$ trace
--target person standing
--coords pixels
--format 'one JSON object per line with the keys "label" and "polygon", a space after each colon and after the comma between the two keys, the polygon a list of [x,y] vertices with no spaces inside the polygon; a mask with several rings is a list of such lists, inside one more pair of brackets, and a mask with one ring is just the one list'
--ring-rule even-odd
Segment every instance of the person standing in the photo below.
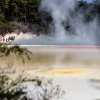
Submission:
{"label": "person standing", "polygon": [[5,37],[3,37],[3,44],[5,41]]}

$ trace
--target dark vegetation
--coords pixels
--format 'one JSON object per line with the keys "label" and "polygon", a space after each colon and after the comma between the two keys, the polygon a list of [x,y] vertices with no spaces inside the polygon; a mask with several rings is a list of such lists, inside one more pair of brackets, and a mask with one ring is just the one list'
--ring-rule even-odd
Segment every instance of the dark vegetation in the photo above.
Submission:
{"label": "dark vegetation", "polygon": [[[23,31],[23,29],[21,30],[21,28],[22,28],[19,24],[15,23],[15,21],[19,23],[21,23],[29,27],[27,28],[37,33],[38,34],[41,30],[43,34],[44,33],[48,34],[49,29],[49,25],[52,21],[52,18],[48,12],[42,11],[42,13],[39,9],[39,7],[41,0],[0,0],[0,34],[4,34],[8,32],[11,32],[17,29],[19,29],[19,30]],[[87,23],[95,18],[97,18],[99,23],[100,23],[100,5],[99,0],[93,0],[93,3],[87,3],[86,1],[82,1],[83,0],[79,1],[76,1],[77,3],[74,11],[72,12],[71,13],[72,18],[73,16],[77,16],[77,14],[81,14],[82,13],[84,17],[83,17],[84,19],[83,20]],[[67,22],[66,30],[70,31],[70,24]]]}
{"label": "dark vegetation", "polygon": [[17,45],[7,47],[9,46],[6,44],[4,44],[0,43],[0,57],[9,56],[11,53],[16,55],[16,57],[18,57],[22,59],[23,63],[25,63],[25,58],[24,60],[25,56],[26,56],[29,61],[30,59],[30,54],[33,54],[31,52],[26,49],[28,48],[21,48],[21,47]]}
{"label": "dark vegetation", "polygon": [[[52,81],[53,80],[49,80],[45,83],[39,79],[38,78],[34,79],[22,78],[24,77],[20,76],[14,80],[10,79],[7,75],[0,73],[0,100],[51,100],[52,98],[56,98],[56,100],[57,100],[62,97],[63,94],[64,96],[64,91],[61,90],[59,86],[53,86]],[[30,93],[32,94],[32,97],[30,97],[27,95],[28,91],[28,87],[29,85],[27,84],[32,83],[32,89],[35,85],[35,87],[32,92],[34,93]],[[33,92],[33,91],[37,91],[37,89],[39,89],[38,92]],[[33,96],[37,95],[37,98],[36,98]],[[39,91],[40,90],[42,91]]]}
{"label": "dark vegetation", "polygon": [[5,32],[10,32],[16,29],[20,29],[21,28],[19,24],[14,23],[14,21],[21,23],[23,23],[27,25],[27,23],[30,24],[36,23],[37,25],[39,22],[39,18],[38,18],[39,16],[38,9],[40,1],[41,0],[0,0],[0,33],[3,34]]}

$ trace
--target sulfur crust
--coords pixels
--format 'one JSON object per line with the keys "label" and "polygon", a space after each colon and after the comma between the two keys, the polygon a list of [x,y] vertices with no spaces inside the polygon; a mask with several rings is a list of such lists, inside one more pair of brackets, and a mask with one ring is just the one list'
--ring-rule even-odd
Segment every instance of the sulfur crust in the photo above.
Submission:
{"label": "sulfur crust", "polygon": [[50,75],[90,75],[91,73],[87,71],[83,70],[79,70],[69,69],[59,69],[61,70],[57,70],[45,71],[38,71],[37,74],[41,74]]}

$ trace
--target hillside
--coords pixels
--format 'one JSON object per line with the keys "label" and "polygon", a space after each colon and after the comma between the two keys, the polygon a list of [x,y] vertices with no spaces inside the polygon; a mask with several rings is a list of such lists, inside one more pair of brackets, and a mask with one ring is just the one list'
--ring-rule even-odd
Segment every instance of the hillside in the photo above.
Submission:
{"label": "hillside", "polygon": [[[50,31],[50,26],[52,22],[52,28],[54,25],[53,20],[54,20],[50,12],[45,9],[44,11],[41,7],[42,6],[42,2],[44,2],[45,1],[37,0],[0,0],[0,34],[4,34],[8,32],[11,32],[18,29],[21,31],[26,31],[25,28],[21,28],[23,27],[19,24],[17,23],[20,23],[27,26],[28,29],[32,32],[36,32],[37,35],[39,31],[45,34],[49,34],[51,30]],[[69,16],[70,18],[74,18],[75,16],[79,15],[79,14],[83,16],[83,19],[82,19],[85,23],[89,23],[90,22],[96,18],[97,18],[99,25],[100,23],[100,6],[98,2],[98,0],[94,0],[94,2],[90,4],[85,1],[76,1],[76,3],[74,9],[68,14],[70,14]],[[70,20],[65,20],[67,21],[63,22],[62,23],[67,31],[71,31],[71,34],[74,30],[74,29],[70,22]]]}

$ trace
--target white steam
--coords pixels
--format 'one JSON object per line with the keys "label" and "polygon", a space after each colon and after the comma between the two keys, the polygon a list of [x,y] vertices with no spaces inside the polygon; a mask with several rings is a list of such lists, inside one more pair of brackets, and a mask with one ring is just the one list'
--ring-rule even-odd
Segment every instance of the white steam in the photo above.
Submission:
{"label": "white steam", "polygon": [[66,22],[67,20],[67,18],[71,17],[69,16],[69,12],[73,9],[74,9],[75,2],[74,1],[76,0],[62,0],[64,1],[60,0],[42,0],[41,7],[41,9],[52,14],[50,15],[52,16],[55,29],[55,37],[60,40],[63,41],[64,38],[65,40],[65,34],[66,32],[62,24],[62,22]]}
{"label": "white steam", "polygon": [[[31,36],[29,35],[31,34],[28,34],[30,38],[28,39],[20,39],[16,41],[17,43],[26,45],[30,44],[31,45],[57,45],[55,44],[63,45],[61,44],[66,45],[99,45],[100,43],[100,39],[99,41],[100,36],[99,27],[97,23],[97,19],[96,18],[92,21],[89,23],[85,23],[83,20],[83,15],[79,13],[80,14],[76,14],[78,15],[73,17],[73,19],[70,15],[70,12],[74,11],[76,3],[76,0],[42,0],[41,2],[40,9],[41,11],[45,11],[51,14],[52,18],[53,18],[53,22],[52,22],[54,25],[54,30],[50,29],[52,30],[50,31],[54,33],[54,38],[48,37],[50,36],[41,35],[37,37]],[[61,23],[67,23],[65,22],[69,21],[74,30],[73,29],[73,33],[71,33],[68,31],[66,31],[64,25]],[[76,11],[75,13],[77,13]]]}

